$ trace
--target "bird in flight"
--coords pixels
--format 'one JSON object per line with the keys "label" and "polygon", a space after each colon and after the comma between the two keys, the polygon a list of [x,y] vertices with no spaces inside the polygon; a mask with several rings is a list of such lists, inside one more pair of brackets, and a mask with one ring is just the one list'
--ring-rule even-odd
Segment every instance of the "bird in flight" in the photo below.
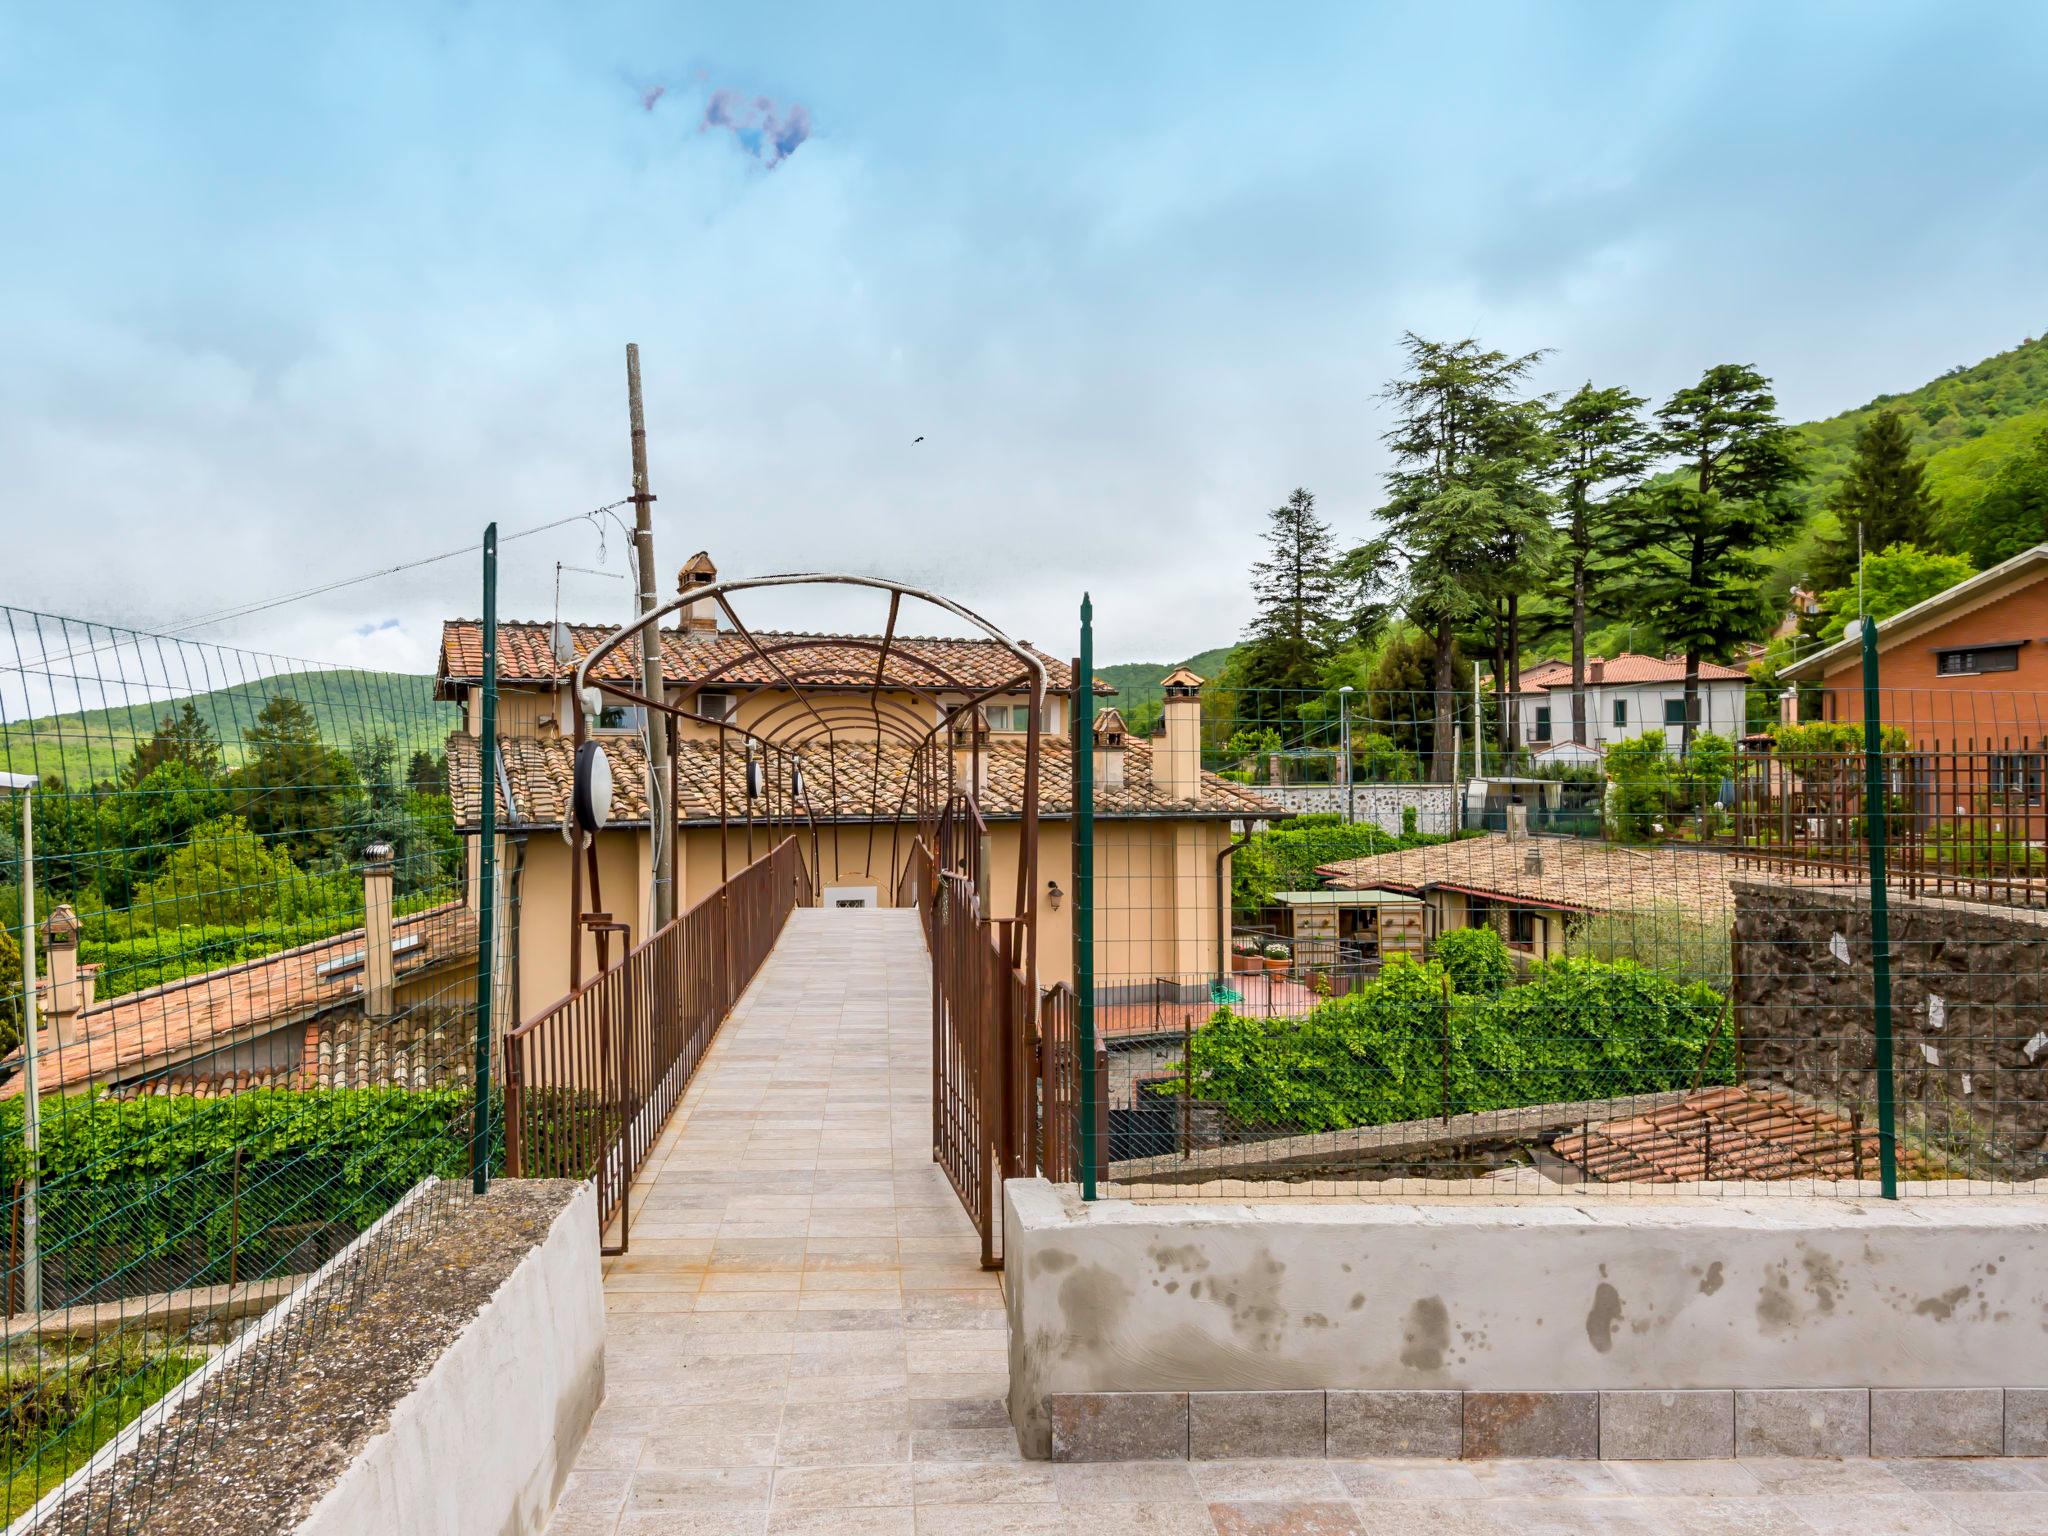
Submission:
{"label": "bird in flight", "polygon": [[917,443],[921,443],[926,439],[922,434],[913,439],[913,446]]}

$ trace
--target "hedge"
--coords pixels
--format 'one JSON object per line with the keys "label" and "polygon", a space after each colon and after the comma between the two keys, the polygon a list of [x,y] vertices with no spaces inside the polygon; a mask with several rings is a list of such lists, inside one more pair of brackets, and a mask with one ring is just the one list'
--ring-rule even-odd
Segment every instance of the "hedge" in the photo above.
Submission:
{"label": "hedge", "polygon": [[1296,1020],[1256,1019],[1221,1009],[1190,1041],[1194,1096],[1220,1104],[1242,1124],[1295,1132],[1312,1132],[1574,1100],[1669,1091],[1732,1080],[1733,1049],[1721,1022],[1724,1000],[1705,984],[1676,982],[1624,960],[1612,963],[1563,957],[1535,966],[1527,983],[1492,992],[1459,991],[1453,975],[1435,961],[1389,960],[1379,979]]}

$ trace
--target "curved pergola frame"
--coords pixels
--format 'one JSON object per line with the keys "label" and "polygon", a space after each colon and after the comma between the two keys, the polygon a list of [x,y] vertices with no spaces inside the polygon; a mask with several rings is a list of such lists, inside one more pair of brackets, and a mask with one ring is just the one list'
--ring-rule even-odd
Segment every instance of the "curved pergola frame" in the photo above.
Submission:
{"label": "curved pergola frame", "polygon": [[[1014,917],[987,920],[1021,925],[1020,951],[1031,997],[1037,997],[1038,799],[1047,672],[1043,661],[980,614],[943,596],[895,580],[850,574],[806,572],[717,581],[693,588],[606,636],[576,664],[571,697],[577,755],[591,735],[583,698],[591,686],[648,710],[647,727],[669,732],[669,784],[646,784],[658,877],[673,880],[679,821],[676,727],[682,720],[718,729],[721,878],[728,878],[732,820],[726,792],[726,743],[738,735],[748,756],[764,752],[769,819],[796,820],[788,767],[822,740],[832,778],[834,857],[839,857],[837,748],[856,723],[875,748],[869,799],[867,869],[872,874],[884,739],[908,748],[911,760],[891,822],[891,874],[900,868],[900,833],[916,789],[921,835],[931,836],[956,800],[966,800],[965,817],[985,826],[976,798],[983,732],[968,732],[974,767],[964,790],[956,785],[947,737],[963,713],[971,720],[990,697],[1024,691],[1030,695]],[[705,600],[715,602],[748,649],[691,682],[681,701],[648,697],[626,682],[591,678],[596,666],[669,616]],[[731,599],[742,592],[806,586],[852,587],[889,594],[887,621],[880,642],[863,637],[797,637],[763,643],[734,611]],[[1018,661],[1017,673],[977,689],[934,659],[897,647],[896,633],[904,598],[931,605],[971,625]],[[793,695],[744,726],[686,708],[749,660],[766,663],[778,683]],[[571,985],[580,985],[585,912],[584,871],[588,867],[591,900],[600,900],[594,839],[564,810],[572,848]],[[785,665],[784,656],[821,645],[875,653],[875,672],[869,685],[846,684],[844,666],[834,666],[830,685],[803,675],[823,668]],[[891,655],[933,678],[929,687],[888,677]],[[811,837],[813,868],[819,870],[819,827],[807,792],[800,807]],[[926,724],[884,696],[907,695],[932,707],[932,720]],[[750,841],[754,807],[748,800],[745,819]],[[964,696],[949,703],[938,691]],[[864,690],[865,709],[852,702]]]}

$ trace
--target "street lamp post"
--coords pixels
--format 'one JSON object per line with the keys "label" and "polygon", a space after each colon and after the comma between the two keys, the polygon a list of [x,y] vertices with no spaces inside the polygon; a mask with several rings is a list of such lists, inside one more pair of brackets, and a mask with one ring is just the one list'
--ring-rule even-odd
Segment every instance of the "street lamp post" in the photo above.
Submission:
{"label": "street lamp post", "polygon": [[24,1147],[23,1215],[24,1312],[31,1315],[41,1311],[41,1280],[38,1242],[39,1108],[37,1047],[38,1011],[35,948],[36,936],[32,796],[39,779],[35,775],[0,773],[0,788],[19,792],[22,806],[22,914],[21,949],[24,1002],[22,1045],[24,1097],[23,1137]]}
{"label": "street lamp post", "polygon": [[1342,685],[1339,690],[1340,712],[1340,727],[1343,780],[1346,791],[1346,824],[1355,821],[1355,794],[1348,711],[1349,696],[1354,691],[1352,685]]}

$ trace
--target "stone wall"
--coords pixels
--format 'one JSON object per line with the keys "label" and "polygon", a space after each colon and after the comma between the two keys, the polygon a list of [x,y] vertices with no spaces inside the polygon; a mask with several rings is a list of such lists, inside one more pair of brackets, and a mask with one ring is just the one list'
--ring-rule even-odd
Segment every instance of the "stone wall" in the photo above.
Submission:
{"label": "stone wall", "polygon": [[1403,830],[1403,810],[1412,805],[1417,811],[1417,831],[1442,835],[1456,830],[1456,787],[1445,784],[1359,784],[1351,786],[1332,785],[1252,786],[1256,794],[1285,808],[1289,814],[1331,813],[1344,814],[1349,808],[1349,819],[1358,823],[1370,823],[1397,835]]}
{"label": "stone wall", "polygon": [[[1893,896],[1888,904],[1892,957],[1895,1079],[1902,1133],[1917,1139],[1954,1173],[1987,1178],[2038,1178],[2048,1173],[2048,912],[1947,900]],[[1876,1093],[1870,897],[1866,888],[1816,886],[1737,878],[1733,938],[1734,1002],[1745,1080],[1789,1087],[1874,1121]]]}

